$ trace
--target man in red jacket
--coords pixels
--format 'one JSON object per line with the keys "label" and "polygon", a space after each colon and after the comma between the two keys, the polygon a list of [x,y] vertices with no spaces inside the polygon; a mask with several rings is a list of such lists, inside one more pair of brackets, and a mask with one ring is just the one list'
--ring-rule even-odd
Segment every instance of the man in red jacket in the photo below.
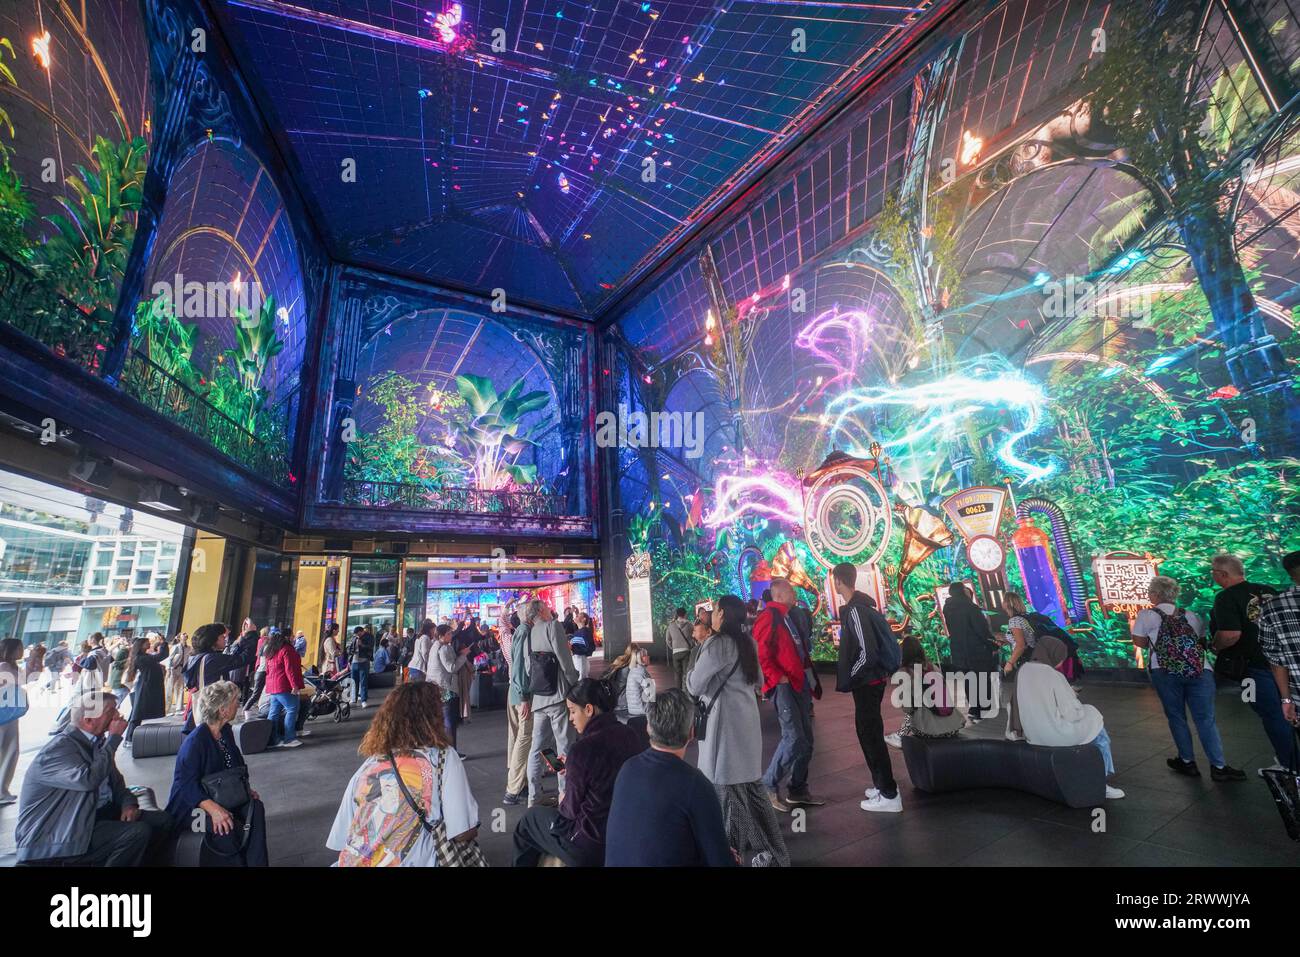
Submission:
{"label": "man in red jacket", "polygon": [[[781,740],[763,779],[773,807],[782,812],[790,811],[792,805],[820,805],[826,803],[810,795],[807,785],[808,771],[813,752],[812,693],[807,678],[811,666],[800,642],[794,638],[788,615],[796,600],[793,587],[786,579],[776,578],[771,583],[772,601],[759,613],[754,623],[753,630],[764,680],[763,695],[773,700],[781,730]],[[790,780],[787,801],[780,797],[780,784],[788,775]]]}

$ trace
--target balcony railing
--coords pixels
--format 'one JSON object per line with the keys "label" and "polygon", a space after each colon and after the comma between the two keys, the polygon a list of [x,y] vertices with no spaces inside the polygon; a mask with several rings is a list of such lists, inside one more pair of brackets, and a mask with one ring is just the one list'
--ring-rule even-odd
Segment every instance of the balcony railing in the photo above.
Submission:
{"label": "balcony railing", "polygon": [[105,351],[104,342],[111,333],[110,325],[97,320],[76,304],[62,296],[48,282],[27,266],[0,252],[0,320],[47,346],[55,354],[98,376]]}
{"label": "balcony railing", "polygon": [[269,481],[281,485],[287,484],[288,476],[287,452],[282,442],[267,441],[251,433],[191,389],[173,377],[141,353],[133,350],[126,359],[119,381],[121,388],[138,401],[189,431],[203,438],[217,449]]}
{"label": "balcony railing", "polygon": [[427,512],[439,512],[463,515],[540,518],[554,518],[569,517],[564,496],[527,490],[484,490],[460,487],[431,488],[415,483],[344,480],[343,504],[376,508],[388,508]]}
{"label": "balcony railing", "polygon": [[[223,453],[273,483],[284,486],[288,480],[287,423],[288,402],[283,402],[271,412],[273,434],[259,436],[250,432],[141,353],[133,350],[128,354],[119,377],[119,387],[131,397],[199,437]],[[0,252],[0,321],[39,341],[57,355],[97,377],[103,375],[102,363],[111,329],[54,290],[51,284],[25,265]]]}

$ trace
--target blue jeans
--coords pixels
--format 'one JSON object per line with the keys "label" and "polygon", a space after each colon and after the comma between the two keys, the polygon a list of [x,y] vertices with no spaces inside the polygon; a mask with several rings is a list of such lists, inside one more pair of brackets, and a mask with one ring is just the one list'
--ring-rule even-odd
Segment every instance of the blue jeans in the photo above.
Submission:
{"label": "blue jeans", "polygon": [[354,661],[350,667],[350,675],[354,686],[356,702],[366,703],[368,699],[368,678],[370,667],[369,661]]}
{"label": "blue jeans", "polygon": [[1114,774],[1114,765],[1110,745],[1110,740],[1107,732],[1103,727],[1093,742],[1102,753],[1106,776],[1108,777]]}
{"label": "blue jeans", "polygon": [[802,691],[796,692],[789,683],[776,685],[773,700],[781,730],[781,739],[763,778],[764,784],[769,791],[776,791],[788,773],[790,780],[789,789],[798,792],[806,790],[809,766],[813,752],[813,734],[811,712],[812,700],[810,688],[806,685]]}
{"label": "blue jeans", "polygon": [[445,727],[451,742],[452,747],[456,749],[457,741],[457,729],[460,723],[460,699],[458,695],[454,695],[443,702],[443,714]]}
{"label": "blue jeans", "polygon": [[1274,751],[1276,759],[1289,768],[1293,765],[1296,757],[1293,730],[1283,714],[1281,696],[1272,673],[1270,669],[1248,668],[1248,675],[1255,683],[1255,699],[1250,705],[1260,718]]}
{"label": "blue jeans", "polygon": [[[299,708],[299,695],[295,692],[270,695],[271,701],[268,712],[268,718],[272,723],[272,745],[290,742],[296,739],[296,725]],[[281,729],[278,719],[283,712],[283,729]]]}
{"label": "blue jeans", "polygon": [[1150,670],[1151,681],[1161,701],[1180,760],[1186,763],[1194,761],[1193,745],[1185,710],[1190,709],[1203,748],[1212,766],[1218,768],[1224,767],[1226,763],[1220,736],[1215,720],[1215,706],[1216,683],[1212,670],[1204,669],[1199,677],[1186,677],[1170,674],[1164,667]]}

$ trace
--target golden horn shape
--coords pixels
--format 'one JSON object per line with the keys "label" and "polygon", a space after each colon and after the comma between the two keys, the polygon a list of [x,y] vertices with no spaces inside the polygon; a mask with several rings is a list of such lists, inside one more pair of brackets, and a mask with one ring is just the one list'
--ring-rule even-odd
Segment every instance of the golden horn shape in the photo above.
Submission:
{"label": "golden horn shape", "polygon": [[942,520],[923,508],[913,506],[900,509],[905,527],[903,554],[898,576],[897,593],[909,617],[914,613],[904,594],[904,583],[917,566],[938,549],[950,546],[955,540],[954,535]]}
{"label": "golden horn shape", "polygon": [[814,615],[820,610],[822,598],[819,588],[807,573],[791,543],[787,541],[782,544],[770,560],[770,565],[773,578],[785,578],[792,585],[809,591],[817,596],[817,603],[814,609]]}

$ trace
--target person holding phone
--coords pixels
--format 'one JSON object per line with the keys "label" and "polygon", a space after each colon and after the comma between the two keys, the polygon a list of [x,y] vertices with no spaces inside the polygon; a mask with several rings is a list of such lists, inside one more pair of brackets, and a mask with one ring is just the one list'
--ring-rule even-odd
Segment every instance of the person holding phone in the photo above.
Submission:
{"label": "person holding phone", "polygon": [[567,867],[603,866],[605,855],[605,834],[616,778],[624,763],[645,748],[638,734],[615,718],[611,689],[606,682],[594,679],[581,679],[568,694],[565,703],[568,717],[579,736],[563,760],[551,747],[538,748],[539,757],[552,765],[566,782],[560,806],[530,806],[514,831],[514,867],[536,867],[544,854],[560,858]]}
{"label": "person holding phone", "polygon": [[472,645],[465,645],[458,652],[454,644],[454,635],[449,625],[438,625],[436,632],[437,642],[429,660],[430,669],[429,678],[441,689],[444,708],[444,718],[447,733],[453,748],[457,748],[457,732],[461,719],[461,675],[467,673]]}

